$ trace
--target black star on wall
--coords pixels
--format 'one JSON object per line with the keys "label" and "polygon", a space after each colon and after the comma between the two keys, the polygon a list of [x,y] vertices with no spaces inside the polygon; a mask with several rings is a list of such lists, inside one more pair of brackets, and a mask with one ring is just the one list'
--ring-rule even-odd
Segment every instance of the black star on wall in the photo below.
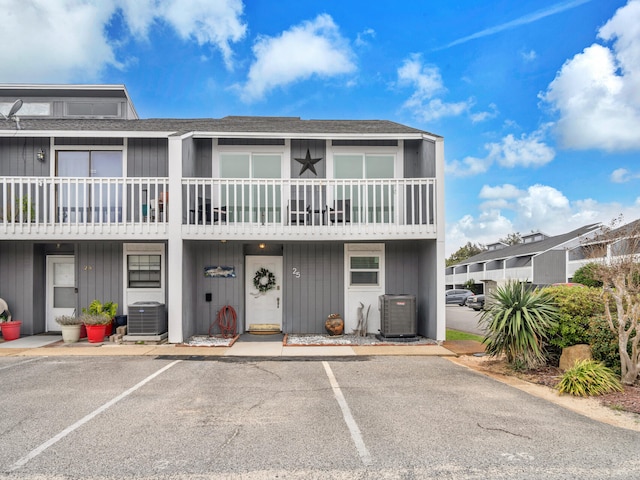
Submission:
{"label": "black star on wall", "polygon": [[312,159],[310,154],[310,150],[307,148],[306,157],[304,158],[293,158],[302,165],[299,175],[301,176],[306,170],[310,170],[313,174],[317,176],[317,173],[315,168],[315,164],[319,162],[323,158],[318,158]]}

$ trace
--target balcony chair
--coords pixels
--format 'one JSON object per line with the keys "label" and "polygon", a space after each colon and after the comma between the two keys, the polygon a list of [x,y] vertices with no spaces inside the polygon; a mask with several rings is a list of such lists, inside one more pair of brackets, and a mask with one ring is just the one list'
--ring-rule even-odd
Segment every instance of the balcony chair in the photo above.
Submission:
{"label": "balcony chair", "polygon": [[329,209],[329,218],[332,224],[337,222],[338,223],[350,223],[351,219],[351,213],[350,200],[334,200],[334,207]]}
{"label": "balcony chair", "polygon": [[290,225],[299,224],[304,225],[308,223],[310,212],[309,206],[306,206],[304,200],[291,200],[289,207]]}

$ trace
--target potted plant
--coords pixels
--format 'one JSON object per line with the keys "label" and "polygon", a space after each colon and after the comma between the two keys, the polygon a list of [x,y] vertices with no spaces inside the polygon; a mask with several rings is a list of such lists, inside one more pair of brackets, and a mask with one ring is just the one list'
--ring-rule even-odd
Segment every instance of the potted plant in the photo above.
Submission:
{"label": "potted plant", "polygon": [[17,340],[20,336],[21,321],[17,320],[12,320],[11,313],[7,310],[3,310],[0,314],[0,329],[5,341]]}
{"label": "potted plant", "polygon": [[109,302],[101,303],[99,300],[95,299],[90,303],[89,308],[81,310],[85,313],[92,315],[100,315],[105,316],[109,320],[106,324],[106,335],[111,335],[111,326],[115,316],[117,312],[118,304],[113,302]]}
{"label": "potted plant", "polygon": [[102,343],[106,334],[106,326],[111,323],[112,319],[102,314],[92,314],[86,313],[82,315],[81,319],[86,328],[88,343]]}
{"label": "potted plant", "polygon": [[81,331],[82,323],[82,319],[74,316],[63,315],[55,318],[55,321],[60,325],[62,333],[63,341],[66,343],[74,343],[79,341]]}

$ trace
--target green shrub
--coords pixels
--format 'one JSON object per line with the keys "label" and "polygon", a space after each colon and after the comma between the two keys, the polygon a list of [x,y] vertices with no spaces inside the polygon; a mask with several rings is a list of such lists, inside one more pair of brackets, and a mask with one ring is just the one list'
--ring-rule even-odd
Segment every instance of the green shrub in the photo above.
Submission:
{"label": "green shrub", "polygon": [[588,335],[588,342],[591,347],[593,358],[602,363],[619,375],[621,374],[621,368],[618,341],[618,336],[610,330],[607,321],[603,316],[591,318]]}
{"label": "green shrub", "polygon": [[578,361],[571,369],[566,371],[559,382],[556,387],[560,393],[567,393],[576,396],[583,396],[583,397],[603,394],[616,391],[622,391],[621,384],[616,374],[602,363],[591,360]]}
{"label": "green shrub", "polygon": [[601,280],[597,278],[596,272],[597,264],[593,263],[588,263],[578,269],[574,274],[572,278],[573,282],[582,284],[588,287],[602,287],[603,284]]}
{"label": "green shrub", "polygon": [[544,362],[545,358],[544,349],[544,342],[547,338],[550,330],[555,327],[558,315],[558,310],[552,297],[544,290],[530,290],[523,284],[516,282],[510,281],[503,286],[497,288],[491,295],[488,303],[489,307],[484,311],[479,322],[486,332],[483,342],[486,346],[486,352],[492,356],[505,354],[509,364],[516,366],[520,365],[527,368],[531,368]]}

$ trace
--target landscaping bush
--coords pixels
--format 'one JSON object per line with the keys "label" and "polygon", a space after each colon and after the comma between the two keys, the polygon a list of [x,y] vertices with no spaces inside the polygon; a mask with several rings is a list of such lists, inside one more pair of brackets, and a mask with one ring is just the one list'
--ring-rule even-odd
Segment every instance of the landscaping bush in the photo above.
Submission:
{"label": "landscaping bush", "polygon": [[489,306],[483,313],[479,322],[486,332],[483,342],[486,346],[486,352],[492,356],[505,354],[509,364],[526,368],[532,368],[544,362],[545,358],[544,343],[548,336],[550,330],[556,326],[558,311],[553,298],[544,290],[530,290],[523,284],[516,282],[510,281],[503,286],[497,288],[490,296]]}
{"label": "landscaping bush", "polygon": [[558,322],[549,332],[547,351],[548,362],[557,366],[560,355],[563,348],[579,344],[590,344],[591,340],[590,325],[595,316],[603,316],[604,306],[600,290],[596,288],[583,288],[560,286],[546,288],[547,293],[553,298],[559,311]]}
{"label": "landscaping bush", "polygon": [[570,369],[565,372],[560,381],[556,387],[560,393],[567,393],[576,396],[583,396],[583,397],[603,394],[616,391],[622,391],[621,384],[616,374],[602,363],[591,360],[584,360],[578,362]]}
{"label": "landscaping bush", "polygon": [[579,283],[588,287],[592,287],[601,288],[603,285],[602,281],[598,278],[596,272],[597,264],[593,263],[588,263],[576,270],[572,278],[572,282]]}
{"label": "landscaping bush", "polygon": [[618,341],[618,336],[611,331],[605,318],[603,316],[599,317],[595,317],[591,319],[588,334],[588,343],[590,344],[593,358],[602,363],[620,376],[621,370]]}

